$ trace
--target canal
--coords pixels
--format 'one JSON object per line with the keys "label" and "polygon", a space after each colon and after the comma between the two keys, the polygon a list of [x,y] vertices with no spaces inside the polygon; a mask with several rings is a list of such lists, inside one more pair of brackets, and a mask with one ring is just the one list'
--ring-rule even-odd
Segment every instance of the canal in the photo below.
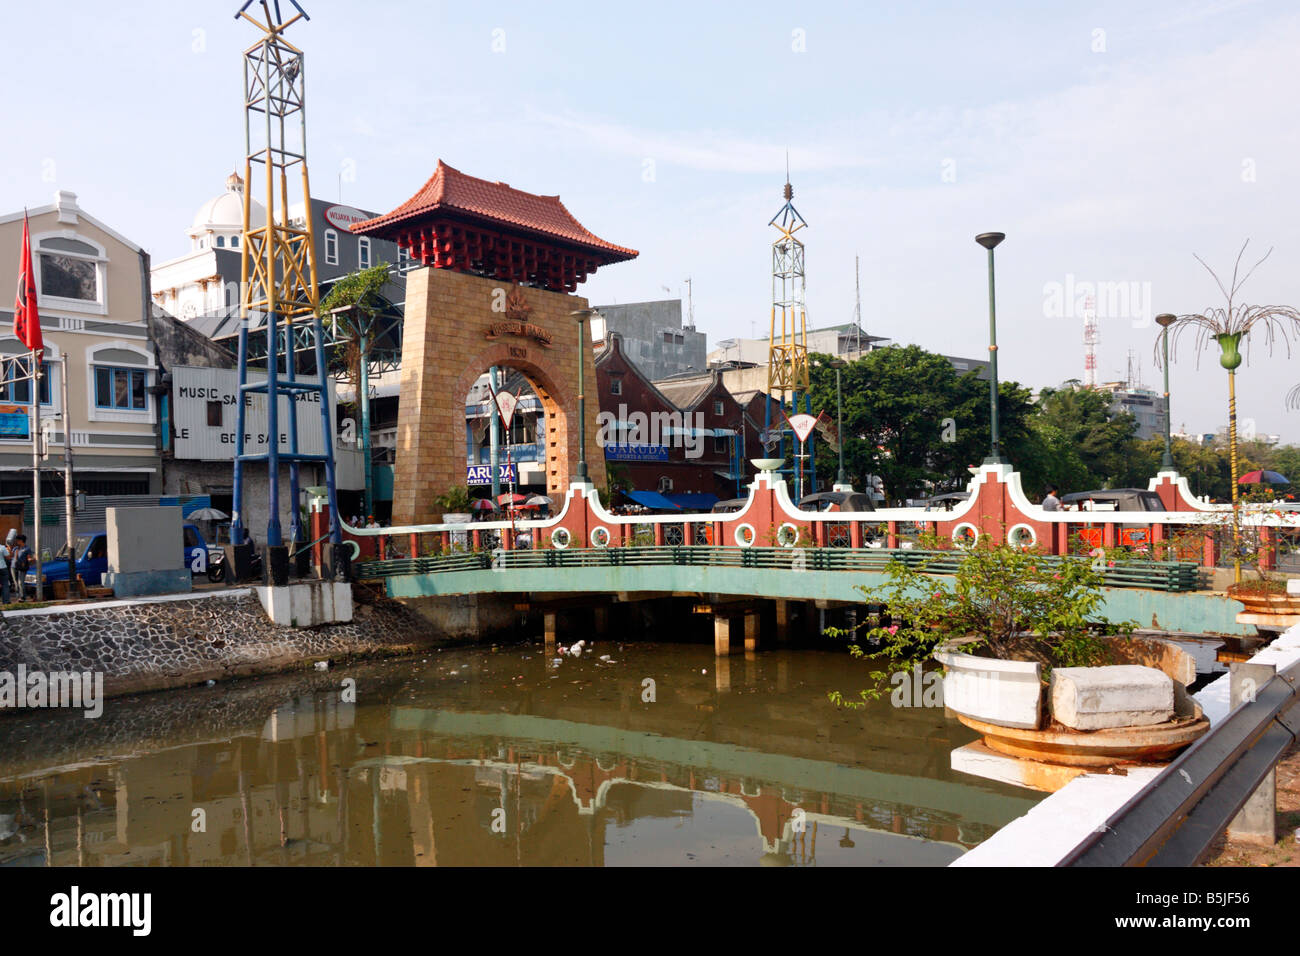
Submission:
{"label": "canal", "polygon": [[98,720],[65,711],[0,718],[0,866],[263,865],[582,865],[945,865],[1033,806],[1037,794],[953,773],[948,753],[975,736],[936,707],[892,707],[887,698],[858,711],[836,709],[826,698],[832,688],[851,693],[862,685],[865,668],[840,650],[775,650],[720,660],[699,644],[599,642],[581,657],[546,658],[541,643],[448,649],[423,656],[111,700]]}

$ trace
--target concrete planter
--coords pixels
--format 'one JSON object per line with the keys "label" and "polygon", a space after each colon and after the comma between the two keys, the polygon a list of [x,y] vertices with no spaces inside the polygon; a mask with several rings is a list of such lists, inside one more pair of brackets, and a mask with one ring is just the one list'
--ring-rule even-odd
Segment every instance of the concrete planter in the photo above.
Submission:
{"label": "concrete planter", "polygon": [[1282,630],[1300,622],[1300,594],[1290,593],[1290,582],[1288,582],[1288,591],[1273,593],[1239,591],[1236,587],[1229,587],[1227,593],[1229,597],[1243,605],[1243,611],[1237,615],[1237,622],[1251,624],[1268,629]]}
{"label": "concrete planter", "polygon": [[1041,665],[1036,662],[1013,661],[979,657],[958,651],[948,644],[934,652],[933,657],[946,667],[943,685],[945,706],[958,714],[981,721],[1012,728],[1036,729],[1042,722],[1043,687],[1041,677]]}
{"label": "concrete planter", "polygon": [[949,669],[944,682],[945,703],[962,723],[981,734],[982,741],[953,751],[953,768],[1035,789],[1054,791],[1080,773],[1116,765],[1164,761],[1208,730],[1210,724],[1185,688],[1197,676],[1193,656],[1173,643],[1151,638],[1112,639],[1113,658],[1121,663],[1095,668],[1054,668],[1051,703],[1062,708],[1059,714],[1043,706],[1041,667],[1038,663],[987,659],[942,648],[933,655]]}

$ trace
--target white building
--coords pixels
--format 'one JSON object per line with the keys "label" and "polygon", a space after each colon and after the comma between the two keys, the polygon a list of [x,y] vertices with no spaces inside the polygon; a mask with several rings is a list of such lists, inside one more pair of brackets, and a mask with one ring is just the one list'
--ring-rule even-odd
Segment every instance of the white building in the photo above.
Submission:
{"label": "white building", "polygon": [[[238,278],[241,269],[240,256],[244,195],[242,179],[235,172],[227,178],[225,191],[201,204],[187,233],[191,244],[190,251],[182,256],[155,266],[151,274],[154,301],[169,314],[186,321],[205,315],[237,309],[239,304]],[[265,225],[265,208],[254,199],[250,214],[255,228]]]}

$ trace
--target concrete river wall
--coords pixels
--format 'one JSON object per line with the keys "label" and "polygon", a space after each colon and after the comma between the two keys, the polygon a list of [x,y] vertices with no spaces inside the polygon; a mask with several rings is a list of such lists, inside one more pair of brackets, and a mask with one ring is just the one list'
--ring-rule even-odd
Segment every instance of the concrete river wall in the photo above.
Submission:
{"label": "concrete river wall", "polygon": [[251,589],[238,589],[176,599],[166,598],[11,611],[0,615],[0,672],[17,673],[20,664],[28,671],[103,673],[106,697],[191,685],[203,682],[291,670],[325,659],[344,660],[409,653],[461,637],[453,630],[438,627],[428,618],[394,601],[365,595],[359,587],[352,622],[309,628],[272,625]]}

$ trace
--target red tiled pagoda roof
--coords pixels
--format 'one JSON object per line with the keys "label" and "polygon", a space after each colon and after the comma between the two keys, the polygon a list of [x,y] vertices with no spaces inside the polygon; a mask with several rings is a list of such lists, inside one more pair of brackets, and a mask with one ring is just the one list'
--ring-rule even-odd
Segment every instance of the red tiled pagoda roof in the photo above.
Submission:
{"label": "red tiled pagoda roof", "polygon": [[549,237],[597,252],[602,261],[609,263],[635,258],[639,252],[609,242],[593,234],[574,218],[557,196],[541,196],[515,189],[504,183],[492,182],[465,174],[439,160],[434,174],[412,197],[389,213],[349,226],[353,233],[392,236],[413,220],[445,214],[488,222],[505,229],[515,228]]}

